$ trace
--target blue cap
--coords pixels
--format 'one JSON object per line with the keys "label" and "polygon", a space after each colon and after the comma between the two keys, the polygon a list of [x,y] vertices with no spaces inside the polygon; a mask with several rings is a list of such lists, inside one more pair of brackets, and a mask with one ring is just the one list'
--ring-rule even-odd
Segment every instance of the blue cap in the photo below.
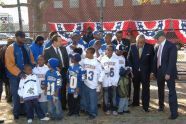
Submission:
{"label": "blue cap", "polygon": [[71,58],[77,62],[81,61],[81,55],[79,53],[75,53],[69,56],[71,57]]}
{"label": "blue cap", "polygon": [[59,65],[59,60],[55,58],[52,58],[48,60],[48,62],[51,68],[55,70],[57,70],[57,68]]}
{"label": "blue cap", "polygon": [[97,35],[101,33],[99,31],[95,31],[94,30],[93,35]]}

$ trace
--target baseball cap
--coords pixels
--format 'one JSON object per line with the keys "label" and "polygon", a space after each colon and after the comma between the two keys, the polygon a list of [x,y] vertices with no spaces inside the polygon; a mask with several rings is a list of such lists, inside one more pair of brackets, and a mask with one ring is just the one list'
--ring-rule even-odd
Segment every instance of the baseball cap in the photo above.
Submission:
{"label": "baseball cap", "polygon": [[121,44],[119,44],[116,46],[116,50],[124,51],[125,50],[125,46]]}
{"label": "baseball cap", "polygon": [[94,30],[93,35],[97,35],[101,33],[99,31],[95,31]]}
{"label": "baseball cap", "polygon": [[51,68],[55,70],[57,70],[57,68],[59,65],[59,60],[55,58],[52,58],[48,60],[48,62]]}
{"label": "baseball cap", "polygon": [[78,53],[73,53],[75,54],[71,54],[70,57],[77,62],[81,61],[81,55]]}

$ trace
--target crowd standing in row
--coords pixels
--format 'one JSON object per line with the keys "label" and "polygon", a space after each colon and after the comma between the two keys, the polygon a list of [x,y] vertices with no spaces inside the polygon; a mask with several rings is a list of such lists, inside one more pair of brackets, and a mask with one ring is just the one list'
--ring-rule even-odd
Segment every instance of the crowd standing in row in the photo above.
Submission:
{"label": "crowd standing in row", "polygon": [[13,103],[13,111],[14,119],[19,119],[19,116],[26,113],[28,121],[31,124],[34,117],[34,112],[36,112],[38,118],[44,121],[53,120],[61,120],[64,116],[63,111],[67,109],[67,103],[68,105],[68,116],[80,116],[80,111],[90,116],[89,119],[94,119],[98,114],[98,107],[102,106],[106,115],[112,114],[116,116],[119,114],[130,113],[128,106],[131,92],[131,82],[133,82],[134,93],[133,94],[132,106],[140,106],[140,86],[142,83],[142,107],[145,112],[149,112],[150,90],[150,80],[155,76],[157,80],[159,101],[159,107],[158,111],[164,111],[164,94],[165,80],[169,89],[169,103],[171,114],[169,119],[176,119],[178,115],[178,106],[175,86],[177,50],[175,45],[166,40],[166,37],[163,31],[159,31],[155,36],[158,44],[154,46],[146,43],[144,35],[138,35],[136,38],[136,43],[131,44],[129,39],[122,38],[123,33],[120,31],[116,32],[116,37],[113,41],[113,35],[109,32],[103,39],[99,31],[92,32],[88,27],[87,33],[82,38],[80,32],[74,32],[67,46],[62,46],[61,39],[57,32],[51,32],[47,41],[45,42],[43,36],[37,36],[34,43],[29,47],[24,44],[25,38],[25,33],[21,31],[17,31],[15,35],[16,39],[13,43],[12,39],[1,51],[2,54],[1,59],[1,82],[7,82],[7,98],[10,90]]}

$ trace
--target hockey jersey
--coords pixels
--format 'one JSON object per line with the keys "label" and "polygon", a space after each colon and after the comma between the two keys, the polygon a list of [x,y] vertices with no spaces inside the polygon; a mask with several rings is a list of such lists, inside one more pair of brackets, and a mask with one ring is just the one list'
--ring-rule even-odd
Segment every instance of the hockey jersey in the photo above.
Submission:
{"label": "hockey jersey", "polygon": [[[47,98],[48,100],[52,100],[55,93],[55,92],[60,90],[62,85],[61,76],[59,72],[57,71],[53,71],[49,70],[49,72],[48,70],[45,76],[45,82],[44,82],[47,87]],[[58,94],[58,98],[61,98],[60,93]]]}
{"label": "hockey jersey", "polygon": [[83,80],[82,77],[85,73],[86,72],[82,69],[81,65],[72,65],[74,66],[70,66],[68,70],[68,83],[69,81],[68,93],[74,93],[76,88],[80,88],[81,85]]}
{"label": "hockey jersey", "polygon": [[[33,74],[37,75],[38,78],[41,86],[42,88],[42,85],[45,85],[43,84],[45,80],[45,76],[47,72],[49,69],[47,65],[45,65],[41,67],[38,66],[33,69]],[[39,102],[46,102],[47,100],[47,96],[44,92],[46,91],[44,90],[42,90],[42,92],[41,96],[39,100]]]}
{"label": "hockey jersey", "polygon": [[91,89],[96,89],[98,85],[98,82],[102,82],[104,77],[104,72],[103,72],[101,67],[101,63],[99,63],[97,59],[91,59],[85,58],[82,62],[82,64],[81,62],[83,69],[86,71],[85,76],[86,74],[85,78],[86,77],[85,79],[84,84]]}
{"label": "hockey jersey", "polygon": [[99,58],[99,62],[100,61],[105,73],[104,79],[103,82],[103,87],[116,86],[117,86],[119,79],[119,71],[120,67],[118,58],[115,58],[117,57],[113,55],[111,58],[108,58],[107,55],[102,56],[104,57]]}
{"label": "hockey jersey", "polygon": [[19,84],[18,95],[23,98],[24,101],[29,100],[38,99],[40,94],[42,93],[41,86],[39,82],[39,80],[36,75],[30,74],[32,75],[27,75],[25,79],[21,79]]}

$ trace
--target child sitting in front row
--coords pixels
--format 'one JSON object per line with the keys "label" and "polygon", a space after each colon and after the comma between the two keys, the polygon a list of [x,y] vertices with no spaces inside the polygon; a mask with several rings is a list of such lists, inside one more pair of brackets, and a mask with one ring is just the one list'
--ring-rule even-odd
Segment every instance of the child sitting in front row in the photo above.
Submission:
{"label": "child sitting in front row", "polygon": [[82,83],[82,76],[84,71],[83,70],[80,64],[79,63],[81,60],[81,55],[77,53],[75,53],[69,57],[71,57],[71,59],[72,65],[69,67],[68,72],[68,78],[69,76],[68,85],[68,103],[69,111],[68,116],[70,116],[74,115],[79,116],[80,106],[80,90]]}
{"label": "child sitting in front row", "polygon": [[62,109],[61,104],[59,97],[59,92],[61,88],[62,84],[61,77],[60,73],[58,72],[59,60],[55,58],[52,58],[48,60],[48,65],[50,70],[48,71],[47,72],[45,76],[45,86],[48,88],[46,88],[48,103],[49,109],[49,113],[52,120],[61,120],[63,117]]}
{"label": "child sitting in front row", "polygon": [[24,68],[24,73],[26,74],[26,78],[20,80],[18,93],[21,98],[24,101],[27,115],[28,123],[32,123],[33,117],[34,119],[34,110],[35,110],[37,115],[40,120],[48,121],[50,119],[47,117],[45,117],[45,115],[42,110],[39,104],[38,99],[39,98],[41,93],[42,93],[41,86],[39,80],[36,75],[33,75],[32,73],[32,69],[31,65],[25,65]]}

